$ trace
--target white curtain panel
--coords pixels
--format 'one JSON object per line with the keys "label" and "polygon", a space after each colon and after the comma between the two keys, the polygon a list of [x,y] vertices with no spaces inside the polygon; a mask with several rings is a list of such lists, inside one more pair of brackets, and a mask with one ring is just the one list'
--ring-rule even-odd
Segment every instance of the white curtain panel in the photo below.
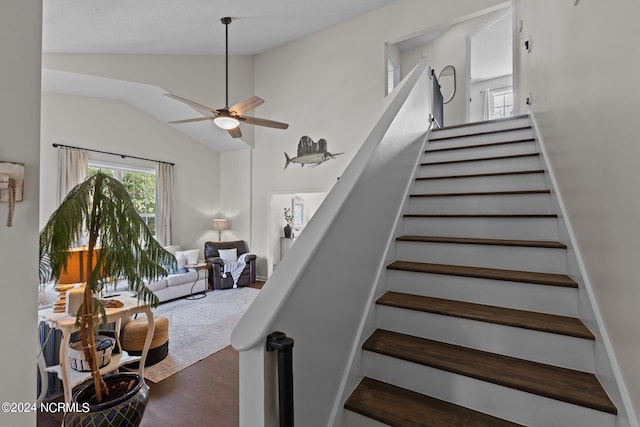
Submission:
{"label": "white curtain panel", "polygon": [[156,185],[156,239],[164,246],[172,245],[171,231],[172,227],[173,195],[173,165],[171,164],[158,162],[156,169],[157,184]]}
{"label": "white curtain panel", "polygon": [[492,107],[491,92],[489,88],[488,88],[484,91],[483,106],[483,119],[486,120],[490,120],[492,117],[492,110],[491,112]]}
{"label": "white curtain panel", "polygon": [[67,147],[59,147],[58,158],[58,203],[62,202],[70,190],[86,179],[88,167],[88,156],[86,150]]}

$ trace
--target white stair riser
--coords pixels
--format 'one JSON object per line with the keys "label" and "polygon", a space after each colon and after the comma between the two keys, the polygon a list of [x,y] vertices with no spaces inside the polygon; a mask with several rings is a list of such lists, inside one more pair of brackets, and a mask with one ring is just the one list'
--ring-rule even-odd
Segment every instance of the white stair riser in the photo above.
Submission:
{"label": "white stair riser", "polygon": [[593,372],[593,341],[556,334],[437,314],[377,305],[376,310],[377,327],[419,337],[528,360],[586,372]]}
{"label": "white stair riser", "polygon": [[552,214],[552,201],[549,193],[535,193],[533,194],[513,194],[491,195],[450,196],[430,197],[410,197],[408,213],[415,214]]}
{"label": "white stair riser", "polygon": [[408,218],[403,218],[402,233],[412,235],[424,235],[452,237],[491,238],[498,239],[545,240],[558,240],[558,229],[557,218],[443,218],[439,217],[433,218]]}
{"label": "white stair riser", "polygon": [[332,427],[388,427],[388,425],[377,421],[373,419],[366,417],[352,411],[344,409],[343,411],[341,424],[340,422]]}
{"label": "white stair riser", "polygon": [[577,288],[572,288],[497,280],[437,274],[392,270],[387,270],[387,286],[390,291],[483,304],[559,315],[576,317],[578,313],[578,307]]}
{"label": "white stair riser", "polygon": [[543,173],[533,173],[529,174],[519,174],[481,177],[416,180],[415,183],[413,193],[432,193],[453,192],[498,191],[521,190],[541,190],[546,189],[545,177]]}
{"label": "white stair riser", "polygon": [[540,156],[528,156],[516,158],[491,160],[484,160],[468,162],[438,164],[424,165],[420,165],[416,177],[446,176],[464,174],[503,172],[518,170],[522,170],[541,169],[541,165]]}
{"label": "white stair riser", "polygon": [[382,381],[501,418],[532,427],[582,427],[587,426],[610,427],[616,426],[615,416],[602,412],[525,392],[460,375],[365,351],[365,374],[370,377]]}
{"label": "white stair riser", "polygon": [[535,141],[482,147],[471,147],[457,150],[435,151],[427,151],[423,156],[421,163],[430,163],[446,161],[469,159],[473,159],[489,157],[536,153],[537,149]]}
{"label": "white stair riser", "polygon": [[410,261],[492,268],[515,270],[521,270],[554,273],[566,273],[567,268],[566,259],[566,250],[561,249],[469,244],[418,242],[396,241],[396,260]]}
{"label": "white stair riser", "polygon": [[446,129],[441,129],[435,130],[430,134],[434,139],[465,135],[485,132],[519,128],[527,126],[530,126],[530,122],[528,118],[520,118],[507,121],[494,121],[487,123],[481,123],[459,127],[454,127]]}

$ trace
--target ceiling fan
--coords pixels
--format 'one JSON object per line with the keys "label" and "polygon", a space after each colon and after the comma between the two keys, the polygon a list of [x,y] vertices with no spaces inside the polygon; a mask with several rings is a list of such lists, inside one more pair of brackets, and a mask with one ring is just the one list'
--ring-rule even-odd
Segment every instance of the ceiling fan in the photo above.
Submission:
{"label": "ceiling fan", "polygon": [[254,117],[244,115],[245,112],[252,110],[264,103],[265,101],[257,96],[253,96],[237,103],[229,107],[228,94],[228,26],[233,20],[229,17],[225,17],[220,20],[225,26],[225,91],[226,96],[224,108],[214,109],[181,97],[167,93],[164,95],[211,114],[210,116],[179,120],[168,122],[174,124],[194,122],[208,120],[213,120],[216,125],[225,130],[234,138],[238,138],[242,136],[239,124],[244,123],[260,126],[282,129],[287,129],[289,125],[285,123]]}

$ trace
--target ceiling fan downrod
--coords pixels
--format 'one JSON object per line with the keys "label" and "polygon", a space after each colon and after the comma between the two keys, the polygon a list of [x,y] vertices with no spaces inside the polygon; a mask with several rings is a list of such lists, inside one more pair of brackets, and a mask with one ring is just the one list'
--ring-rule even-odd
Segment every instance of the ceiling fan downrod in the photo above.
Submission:
{"label": "ceiling fan downrod", "polygon": [[228,59],[228,26],[232,21],[231,17],[225,17],[220,20],[225,26],[225,89],[225,107],[228,111],[229,107],[228,93],[229,89],[229,82]]}

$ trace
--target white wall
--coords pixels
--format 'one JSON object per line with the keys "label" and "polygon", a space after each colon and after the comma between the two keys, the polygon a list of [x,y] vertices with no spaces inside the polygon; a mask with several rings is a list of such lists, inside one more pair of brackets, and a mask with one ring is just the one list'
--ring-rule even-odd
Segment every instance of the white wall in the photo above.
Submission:
{"label": "white wall", "polygon": [[[1,367],[0,402],[34,402],[36,397],[36,334],[38,239],[40,76],[41,24],[42,2],[37,0],[8,0],[0,2],[0,50],[2,57],[0,74],[0,160],[25,163],[24,201],[16,204],[12,228],[6,227],[8,208],[7,203],[0,203],[0,262],[2,297],[0,301],[0,337],[4,343]],[[36,424],[35,413],[8,413],[1,411],[0,416],[0,426],[27,426]]]}
{"label": "white wall", "polygon": [[249,247],[249,251],[254,252],[251,243],[251,213],[249,208],[251,197],[251,168],[246,166],[251,164],[252,153],[251,149],[220,153],[220,195],[221,217],[229,220],[229,230],[223,231],[221,236],[222,241],[247,240]]}
{"label": "white wall", "polygon": [[[398,41],[444,22],[452,22],[462,16],[501,3],[495,0],[468,2],[444,2],[433,0],[397,0],[387,6],[256,56],[254,60],[256,93],[268,101],[260,110],[260,116],[288,122],[292,126],[286,131],[258,128],[255,134],[255,149],[253,155],[252,235],[253,249],[259,254],[267,254],[267,217],[263,214],[268,208],[268,193],[325,192],[330,190],[370,131],[382,111],[385,100],[385,43]],[[303,134],[315,139],[326,138],[330,152],[344,152],[346,154],[312,169],[291,165],[285,171],[283,152],[294,153],[299,139]],[[267,271],[266,260],[262,259],[257,272],[262,275]]]}
{"label": "white wall", "polygon": [[[41,160],[41,190],[40,223],[42,227],[57,206],[56,196],[58,148],[52,148],[52,143],[57,143],[130,155],[175,163],[174,170],[174,196],[173,243],[181,245],[186,249],[203,248],[205,240],[213,236],[211,220],[219,212],[219,154],[168,126],[123,102],[98,98],[44,93],[42,97]],[[111,156],[111,162],[125,161],[116,156]]]}
{"label": "white wall", "polygon": [[527,94],[532,93],[532,108],[542,132],[568,212],[605,327],[636,413],[640,410],[640,314],[638,308],[640,289],[637,267],[640,250],[640,197],[636,194],[640,178],[637,116],[640,111],[635,76],[640,75],[639,38],[637,19],[640,14],[640,3],[631,0],[581,1],[575,7],[573,1],[539,0],[520,0],[517,4],[517,19],[523,22],[521,37],[530,37],[533,46],[530,53],[523,52],[519,39],[516,65],[521,74],[516,84],[520,90],[520,106]]}

